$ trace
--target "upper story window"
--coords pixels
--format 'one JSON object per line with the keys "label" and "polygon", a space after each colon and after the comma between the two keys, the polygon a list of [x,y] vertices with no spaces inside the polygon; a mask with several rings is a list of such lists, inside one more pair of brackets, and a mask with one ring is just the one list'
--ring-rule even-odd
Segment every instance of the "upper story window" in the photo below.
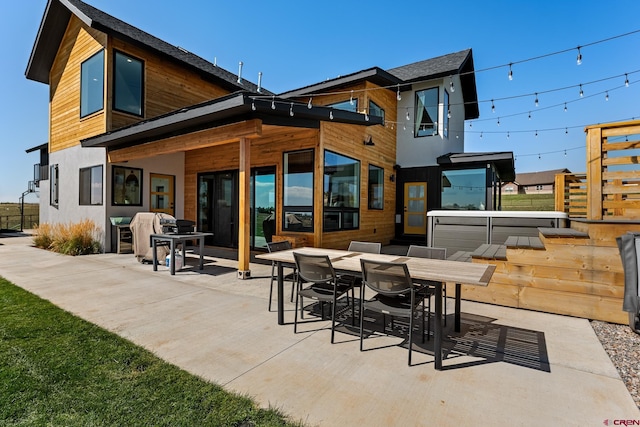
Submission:
{"label": "upper story window", "polygon": [[284,153],[283,165],[284,171],[283,212],[283,231],[313,231],[313,191],[314,149],[292,152],[288,152]]}
{"label": "upper story window", "polygon": [[325,151],[324,158],[324,212],[323,227],[324,231],[355,229],[359,227],[360,176],[360,161],[329,151]]}
{"label": "upper story window", "polygon": [[384,124],[385,118],[385,111],[373,101],[369,100],[369,114],[372,116],[377,116],[382,118]]}
{"label": "upper story window", "polygon": [[449,120],[451,117],[450,107],[449,100],[449,94],[445,88],[444,93],[444,104],[443,108],[444,112],[443,121],[443,136],[448,139],[449,127]]}
{"label": "upper story window", "polygon": [[437,135],[438,131],[438,101],[439,97],[438,88],[434,87],[416,92],[415,105],[415,116],[414,120],[415,126],[414,133],[415,137],[430,136]]}
{"label": "upper story window", "polygon": [[353,112],[357,112],[358,110],[358,99],[356,98],[352,98],[352,99],[345,101],[327,105],[327,107],[331,107],[337,109]]}
{"label": "upper story window", "polygon": [[58,164],[54,164],[50,166],[50,205],[55,207],[59,207],[59,169]]}
{"label": "upper story window", "polygon": [[114,63],[114,85],[113,108],[118,111],[129,113],[138,116],[143,116],[143,73],[144,65],[142,61],[120,52],[116,51]]}
{"label": "upper story window", "polygon": [[81,64],[81,85],[80,96],[81,100],[80,111],[80,116],[84,117],[103,109],[104,101],[104,51],[102,50],[85,61]]}
{"label": "upper story window", "polygon": [[103,168],[102,164],[97,166],[89,167],[80,169],[79,184],[79,205],[103,205]]}

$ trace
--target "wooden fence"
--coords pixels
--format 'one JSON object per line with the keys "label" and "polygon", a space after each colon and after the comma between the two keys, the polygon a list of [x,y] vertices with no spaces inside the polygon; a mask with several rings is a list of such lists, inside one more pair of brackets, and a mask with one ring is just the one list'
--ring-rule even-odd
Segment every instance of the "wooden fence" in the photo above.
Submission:
{"label": "wooden fence", "polygon": [[640,219],[640,120],[590,126],[586,128],[587,168],[586,174],[564,174],[556,175],[556,199],[555,206],[556,210],[568,213],[570,217],[592,220],[619,219],[631,220]]}

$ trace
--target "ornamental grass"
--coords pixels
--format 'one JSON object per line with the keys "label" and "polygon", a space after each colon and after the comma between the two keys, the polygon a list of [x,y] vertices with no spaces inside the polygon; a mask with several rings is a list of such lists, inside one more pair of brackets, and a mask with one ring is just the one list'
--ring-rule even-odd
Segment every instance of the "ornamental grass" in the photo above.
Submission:
{"label": "ornamental grass", "polygon": [[36,229],[36,233],[33,239],[34,245],[39,248],[45,249],[64,254],[73,256],[99,253],[101,249],[100,239],[101,231],[92,220],[86,219],[76,223],[57,223],[53,224],[45,223],[39,225]]}

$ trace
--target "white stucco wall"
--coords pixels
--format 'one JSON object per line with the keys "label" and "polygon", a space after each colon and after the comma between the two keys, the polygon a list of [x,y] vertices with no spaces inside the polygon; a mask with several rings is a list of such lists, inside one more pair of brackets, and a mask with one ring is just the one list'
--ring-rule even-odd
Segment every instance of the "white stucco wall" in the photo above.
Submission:
{"label": "white stucco wall", "polygon": [[[398,103],[397,149],[396,162],[403,167],[412,167],[437,165],[436,158],[442,155],[454,152],[459,153],[464,152],[464,107],[460,82],[458,76],[453,76],[455,91],[451,92],[449,85],[450,81],[449,77],[412,85],[412,90],[401,93],[402,98]],[[439,106],[438,123],[438,135],[414,138],[415,98],[415,92],[433,87],[438,87]],[[444,108],[445,89],[449,95],[450,113],[448,138],[444,136],[444,118],[447,113]],[[409,111],[410,121],[406,120],[406,112]]]}
{"label": "white stucco wall", "polygon": [[[107,163],[106,152],[103,148],[84,148],[77,146],[49,154],[49,160],[50,166],[58,163],[59,173],[59,202],[57,207],[50,206],[50,191],[51,179],[40,182],[40,223],[74,223],[86,219],[92,219],[102,231],[102,244],[106,251],[110,251],[111,243],[112,226],[109,218],[113,216],[133,216],[138,212],[150,211],[150,174],[155,173],[175,176],[175,218],[182,218],[184,214],[184,154],[180,153],[151,157],[144,159],[118,164],[119,166],[139,168],[143,170],[142,185],[142,206],[112,206],[112,194],[111,190],[112,164]],[[99,206],[87,206],[79,204],[79,182],[80,168],[103,165],[103,204]]]}

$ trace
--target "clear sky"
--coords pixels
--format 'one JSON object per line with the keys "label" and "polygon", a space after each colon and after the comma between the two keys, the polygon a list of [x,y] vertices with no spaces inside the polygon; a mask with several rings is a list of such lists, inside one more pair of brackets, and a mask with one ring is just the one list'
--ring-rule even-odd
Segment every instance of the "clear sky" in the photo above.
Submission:
{"label": "clear sky", "polygon": [[[553,0],[519,1],[460,0],[455,2],[436,2],[428,0],[406,0],[402,2],[341,0],[308,1],[292,0],[254,1],[224,0],[86,0],[91,5],[168,42],[185,48],[236,74],[239,60],[244,63],[242,77],[257,82],[258,71],[263,73],[262,86],[279,93],[375,66],[388,69],[472,47],[481,117],[465,125],[466,151],[514,151],[518,173],[565,168],[577,173],[586,171],[584,125],[640,118],[640,32],[623,37],[613,37],[640,30],[640,0]],[[25,79],[24,73],[47,0],[0,1],[0,41],[3,54],[0,69],[0,122],[2,150],[0,156],[0,201],[17,201],[33,176],[33,165],[39,161],[37,153],[25,154],[25,150],[48,141],[48,86]],[[582,65],[576,65],[577,47],[581,45]],[[508,80],[509,63],[513,63],[513,80]],[[624,86],[624,73],[628,73],[629,87]],[[540,104],[536,108],[533,102],[537,91]],[[584,98],[579,96],[579,84],[583,84]],[[26,201],[37,202],[35,195],[27,196]],[[567,53],[545,56],[568,49]]]}

